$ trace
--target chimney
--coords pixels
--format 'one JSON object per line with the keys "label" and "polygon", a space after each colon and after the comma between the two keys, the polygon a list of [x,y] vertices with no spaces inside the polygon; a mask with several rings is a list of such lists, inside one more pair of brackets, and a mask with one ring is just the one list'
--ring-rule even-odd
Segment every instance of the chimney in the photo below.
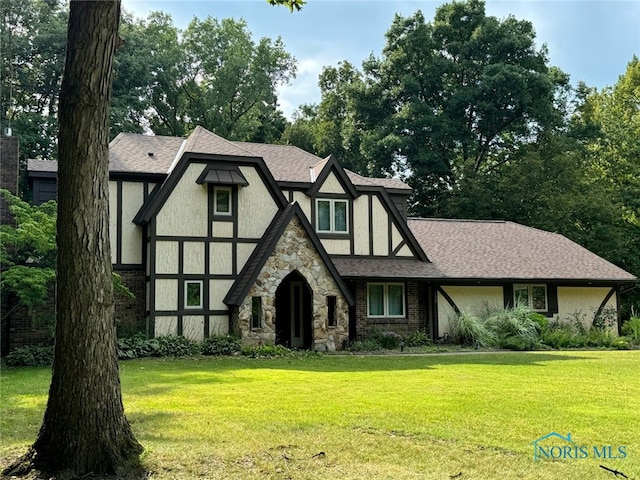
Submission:
{"label": "chimney", "polygon": [[[19,175],[19,138],[11,136],[11,129],[6,126],[3,130],[3,134],[0,138],[0,188],[9,190],[14,195],[18,195]],[[3,196],[0,196],[0,224],[13,224],[13,219],[9,211],[8,205]]]}

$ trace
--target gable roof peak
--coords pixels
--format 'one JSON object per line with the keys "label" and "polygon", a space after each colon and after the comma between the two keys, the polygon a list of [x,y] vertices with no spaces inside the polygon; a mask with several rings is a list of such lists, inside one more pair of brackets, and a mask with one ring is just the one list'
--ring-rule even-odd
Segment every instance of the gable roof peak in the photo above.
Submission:
{"label": "gable roof peak", "polygon": [[201,126],[197,126],[188,137],[184,148],[184,152],[189,153],[201,153],[205,154],[214,153],[221,155],[244,156],[254,156],[252,153],[238,145],[237,145],[210,131]]}

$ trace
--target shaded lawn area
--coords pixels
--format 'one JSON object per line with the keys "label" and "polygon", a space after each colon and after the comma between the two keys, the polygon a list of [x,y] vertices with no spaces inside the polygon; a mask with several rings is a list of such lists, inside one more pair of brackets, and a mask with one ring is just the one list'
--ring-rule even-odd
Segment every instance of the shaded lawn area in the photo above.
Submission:
{"label": "shaded lawn area", "polygon": [[[640,478],[640,351],[581,351],[561,352],[492,353],[413,356],[324,356],[317,358],[245,359],[241,358],[144,359],[120,363],[125,409],[139,441],[146,447],[144,461],[153,478],[382,479],[447,479],[462,472],[460,479],[520,478],[525,479],[556,479],[615,478],[598,465],[624,472],[630,478]],[[44,410],[51,371],[44,368],[2,369],[1,376],[0,462],[3,466],[25,450],[34,439]],[[533,461],[533,441],[551,431],[571,435],[577,446],[587,446],[590,458]],[[592,446],[626,446],[625,459],[594,458]],[[549,439],[544,446],[565,445],[556,439]]]}

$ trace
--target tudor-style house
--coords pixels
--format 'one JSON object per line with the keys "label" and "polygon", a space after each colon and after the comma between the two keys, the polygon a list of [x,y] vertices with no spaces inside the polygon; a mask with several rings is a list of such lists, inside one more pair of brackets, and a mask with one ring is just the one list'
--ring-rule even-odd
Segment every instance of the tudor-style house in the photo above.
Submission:
{"label": "tudor-style house", "polygon": [[[293,347],[326,350],[341,349],[348,339],[362,338],[373,331],[394,331],[403,335],[420,329],[435,339],[446,335],[450,313],[489,305],[506,306],[520,301],[549,317],[566,318],[578,311],[591,319],[605,308],[617,309],[619,289],[638,279],[560,235],[506,222],[406,218],[410,188],[398,179],[367,178],[344,169],[333,157],[323,159],[293,146],[230,142],[198,126],[187,139],[120,133],[110,144],[110,223],[113,266],[137,295],[135,303],[117,305],[116,316],[136,315],[146,319],[149,331],[154,335],[181,334],[196,340],[227,333],[237,334],[247,343],[281,344]],[[55,196],[55,162],[29,161],[28,176],[35,203]]]}

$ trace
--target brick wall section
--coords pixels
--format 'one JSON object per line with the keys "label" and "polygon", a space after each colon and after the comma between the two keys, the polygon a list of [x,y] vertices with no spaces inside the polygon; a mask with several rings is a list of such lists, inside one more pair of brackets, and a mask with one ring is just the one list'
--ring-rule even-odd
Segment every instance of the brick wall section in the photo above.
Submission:
{"label": "brick wall section", "polygon": [[[31,308],[24,306],[20,307],[11,314],[10,321],[7,326],[8,340],[3,347],[2,356],[18,347],[28,345],[48,345],[53,344],[53,333],[55,322],[55,307],[54,300],[46,304]],[[12,296],[8,300],[8,304],[12,309],[18,302],[17,298]],[[49,298],[54,299],[55,286],[51,286],[49,292]],[[5,347],[9,350],[4,351]]]}
{"label": "brick wall section", "polygon": [[[19,144],[18,137],[12,137],[0,136],[0,188],[9,190],[12,194],[17,195],[18,191],[19,177]],[[13,223],[13,219],[9,212],[8,206],[3,197],[0,197],[0,224],[6,224]]]}
{"label": "brick wall section", "polygon": [[146,332],[146,296],[145,271],[138,269],[129,269],[131,270],[118,269],[114,270],[121,275],[122,281],[135,296],[135,299],[129,299],[121,294],[116,294],[115,299],[115,307],[114,316],[118,330],[118,335],[128,335],[137,332]]}
{"label": "brick wall section", "polygon": [[362,340],[371,334],[377,331],[392,331],[400,335],[405,336],[416,331],[426,331],[427,319],[427,292],[426,285],[413,281],[406,282],[405,286],[406,292],[406,306],[407,314],[405,318],[367,318],[367,283],[359,280],[356,284],[356,336],[357,340]]}

